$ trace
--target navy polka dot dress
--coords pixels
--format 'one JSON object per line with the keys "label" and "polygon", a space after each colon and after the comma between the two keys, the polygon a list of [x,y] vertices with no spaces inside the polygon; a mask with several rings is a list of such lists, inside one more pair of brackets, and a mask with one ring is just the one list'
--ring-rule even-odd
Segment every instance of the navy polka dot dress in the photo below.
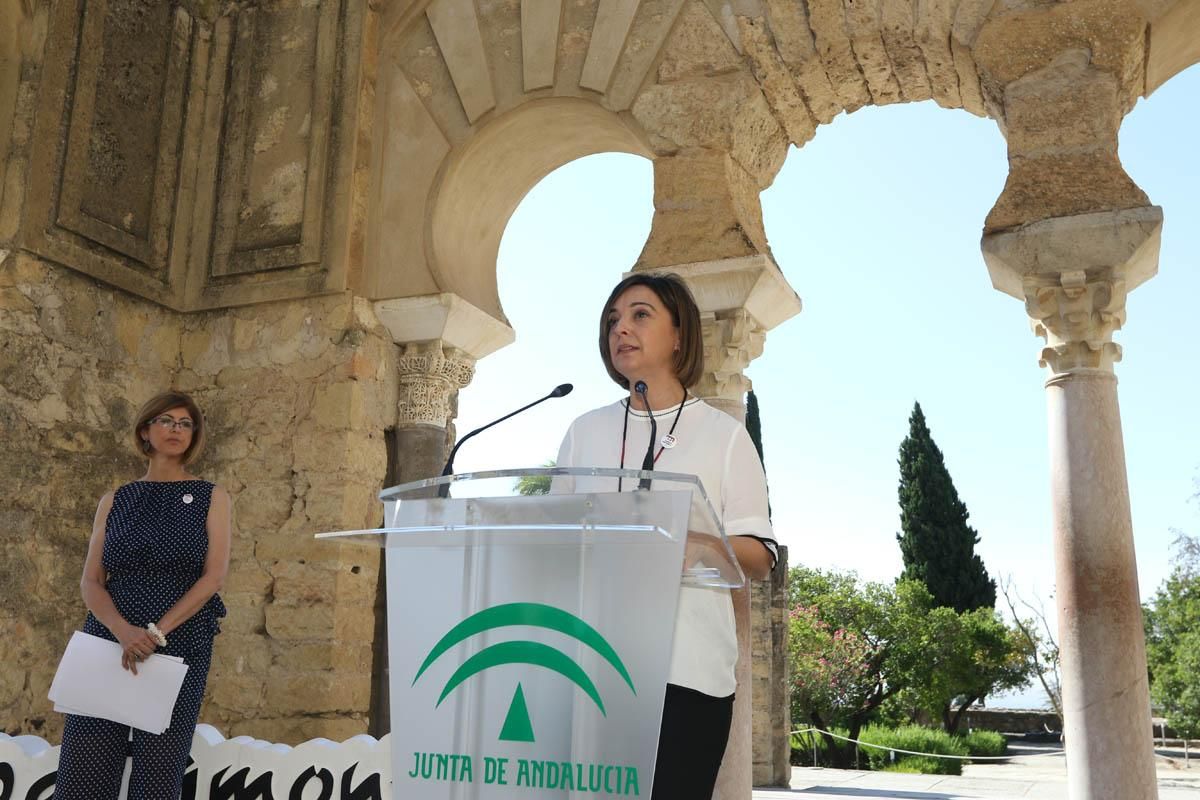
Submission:
{"label": "navy polka dot dress", "polygon": [[[54,800],[117,800],[127,757],[132,755],[128,800],[174,800],[178,798],[210,666],[213,638],[226,611],[220,597],[215,595],[197,613],[168,635],[168,646],[158,652],[183,658],[189,667],[167,731],[158,736],[101,719],[67,714]],[[107,520],[102,562],[108,576],[106,586],[119,612],[130,624],[141,626],[158,621],[200,578],[208,549],[206,522],[214,484],[199,479],[169,482],[137,481],[118,488]],[[116,642],[115,636],[89,612],[83,631]]]}

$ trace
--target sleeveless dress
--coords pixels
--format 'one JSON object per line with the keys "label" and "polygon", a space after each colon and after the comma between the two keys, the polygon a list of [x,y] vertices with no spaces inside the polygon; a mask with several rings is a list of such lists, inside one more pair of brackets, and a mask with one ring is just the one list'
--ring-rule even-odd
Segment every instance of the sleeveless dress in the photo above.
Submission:
{"label": "sleeveless dress", "polygon": [[[128,800],[172,800],[178,798],[210,666],[213,638],[219,631],[219,619],[227,614],[221,599],[215,594],[199,611],[168,635],[168,645],[157,652],[181,657],[189,667],[168,728],[162,735],[155,735],[106,720],[66,714],[54,800],[117,800],[127,755],[133,757]],[[208,550],[206,522],[214,486],[207,481],[193,480],[165,482],[137,481],[118,488],[106,524],[102,562],[107,575],[106,586],[118,611],[130,624],[141,627],[158,620],[200,579]],[[83,628],[84,632],[116,642],[111,632],[89,612]]]}

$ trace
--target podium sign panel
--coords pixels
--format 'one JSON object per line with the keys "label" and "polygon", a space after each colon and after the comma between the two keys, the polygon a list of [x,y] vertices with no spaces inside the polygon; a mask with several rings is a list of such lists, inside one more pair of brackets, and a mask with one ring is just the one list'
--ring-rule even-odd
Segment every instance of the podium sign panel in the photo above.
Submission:
{"label": "podium sign panel", "polygon": [[[368,537],[386,551],[393,796],[432,799],[649,797],[689,527],[709,528],[713,522],[692,522],[696,496],[691,487],[660,484],[651,492],[603,492],[523,497],[428,497],[431,482],[385,491],[386,528],[339,535]],[[723,568],[701,567],[710,586]]]}

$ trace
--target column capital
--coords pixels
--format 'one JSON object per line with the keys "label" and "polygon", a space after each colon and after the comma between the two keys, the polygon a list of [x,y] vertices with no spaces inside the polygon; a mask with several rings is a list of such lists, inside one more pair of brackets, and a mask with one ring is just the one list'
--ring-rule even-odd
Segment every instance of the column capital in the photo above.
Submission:
{"label": "column capital", "polygon": [[693,391],[702,398],[741,404],[743,396],[752,388],[751,382],[743,373],[751,362],[762,354],[765,342],[766,331],[745,308],[739,308],[718,312],[702,312],[701,321],[704,345],[704,375]]}
{"label": "column capital", "polygon": [[441,293],[421,296],[383,300],[374,303],[376,315],[400,348],[398,360],[399,383],[398,424],[402,426],[425,425],[446,428],[453,419],[453,396],[471,382],[477,360],[511,343],[515,337],[511,327],[453,293]]}
{"label": "column capital", "polygon": [[1121,277],[1108,276],[1090,280],[1084,270],[1060,273],[1057,283],[1047,285],[1033,279],[1027,280],[1025,303],[1034,333],[1044,339],[1047,345],[1040,352],[1039,365],[1050,369],[1056,375],[1087,370],[1113,371],[1113,364],[1121,359],[1121,346],[1112,341],[1113,333],[1121,328],[1125,320],[1126,283]]}
{"label": "column capital", "polygon": [[1113,372],[1113,364],[1121,358],[1121,347],[1112,341],[1113,333],[1124,325],[1127,293],[1156,274],[1161,236],[1162,213],[1159,207],[1148,207],[1048,219],[1015,230],[984,235],[982,249],[994,287],[1023,301],[1035,334],[1044,338],[1047,344],[1040,352],[1039,363],[1057,375],[1089,371]]}
{"label": "column capital", "polygon": [[397,361],[399,376],[398,424],[402,426],[423,424],[444,428],[449,424],[452,413],[451,402],[454,394],[469,384],[474,375],[475,359],[462,351],[448,346],[440,341],[410,343],[401,346],[401,353]]}

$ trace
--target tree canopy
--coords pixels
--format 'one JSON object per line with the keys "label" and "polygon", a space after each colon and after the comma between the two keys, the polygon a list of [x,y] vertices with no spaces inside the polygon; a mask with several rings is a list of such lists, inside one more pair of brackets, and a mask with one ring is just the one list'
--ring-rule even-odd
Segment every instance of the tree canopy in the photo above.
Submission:
{"label": "tree canopy", "polygon": [[1157,591],[1150,604],[1144,607],[1148,663],[1151,680],[1150,690],[1153,701],[1162,708],[1169,723],[1180,736],[1191,738],[1200,736],[1200,652],[1200,538],[1181,534],[1175,543],[1176,562],[1172,573]]}
{"label": "tree canopy", "polygon": [[[993,609],[978,609],[961,614],[948,607],[938,606],[920,581],[902,580],[893,585],[861,581],[856,574],[797,567],[789,571],[789,660],[792,678],[791,710],[794,721],[828,731],[841,726],[855,739],[862,726],[876,718],[889,699],[902,700],[904,706],[938,715],[948,731],[954,733],[967,706],[992,692],[1028,685],[1034,666],[1023,636],[1007,626]],[[826,741],[836,765],[849,766],[852,749],[827,736]],[[957,704],[947,703],[947,698],[958,698]]]}
{"label": "tree canopy", "polygon": [[[853,740],[864,725],[877,717],[887,700],[903,697],[905,705],[941,715],[948,732],[955,732],[966,706],[991,692],[1027,685],[1034,669],[1022,636],[1006,626],[994,611],[984,608],[962,614],[938,605],[921,582],[902,580],[891,586],[861,581],[855,574],[796,567],[789,571],[789,655],[792,679],[792,717],[798,725],[806,722],[819,729],[845,728]],[[836,765],[849,766],[852,749],[827,736],[826,741]],[[946,698],[961,698],[957,707],[946,703]]]}
{"label": "tree canopy", "polygon": [[[548,475],[526,475],[517,480],[515,488],[518,494],[528,496],[549,494],[551,488],[552,478]],[[555,460],[551,459],[544,463],[543,467],[548,468],[556,466]]]}

